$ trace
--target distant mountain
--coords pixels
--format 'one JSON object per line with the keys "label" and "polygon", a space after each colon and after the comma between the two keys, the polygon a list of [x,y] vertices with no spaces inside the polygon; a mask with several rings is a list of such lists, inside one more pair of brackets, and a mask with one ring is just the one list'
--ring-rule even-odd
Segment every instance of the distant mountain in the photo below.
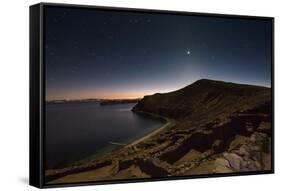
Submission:
{"label": "distant mountain", "polygon": [[262,106],[270,108],[271,104],[270,102],[271,98],[271,89],[266,87],[231,83],[227,82],[210,80],[206,79],[202,79],[195,82],[194,83],[176,91],[161,94],[159,93],[149,96],[145,96],[133,109],[133,111],[143,111],[152,113],[175,119],[185,118],[189,118],[194,121],[201,120],[206,120],[210,117],[213,119],[220,116],[224,118],[226,116],[235,112],[241,112]]}
{"label": "distant mountain", "polygon": [[56,104],[71,103],[76,103],[91,102],[96,102],[103,101],[103,99],[89,98],[91,99],[84,99],[68,100],[50,100],[45,103],[50,104]]}
{"label": "distant mountain", "polygon": [[108,100],[104,100],[100,101],[100,105],[103,106],[110,105],[123,104],[136,103],[141,99],[114,99],[110,100],[110,99]]}

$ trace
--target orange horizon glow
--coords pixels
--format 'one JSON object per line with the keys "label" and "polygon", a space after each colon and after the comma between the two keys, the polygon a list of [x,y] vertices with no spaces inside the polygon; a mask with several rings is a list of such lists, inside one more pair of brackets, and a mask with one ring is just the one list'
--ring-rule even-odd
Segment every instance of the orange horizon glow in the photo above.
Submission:
{"label": "orange horizon glow", "polygon": [[48,95],[46,101],[61,100],[75,100],[92,99],[117,99],[137,99],[142,98],[146,95],[150,95],[155,93],[152,92],[148,92],[144,93],[126,93],[128,94],[122,93],[113,93],[109,95],[95,94],[82,94],[78,95],[77,93],[71,94],[69,94],[69,96],[62,95],[50,96],[48,98]]}
{"label": "orange horizon glow", "polygon": [[162,87],[156,88],[137,90],[119,91],[115,88],[112,90],[105,89],[97,90],[88,90],[73,91],[69,91],[61,89],[55,91],[46,91],[47,93],[46,97],[46,101],[61,100],[73,100],[94,99],[135,99],[142,98],[147,95],[152,95],[156,93],[166,93],[177,90],[185,86],[180,84],[179,85],[172,88],[165,87],[165,88]]}

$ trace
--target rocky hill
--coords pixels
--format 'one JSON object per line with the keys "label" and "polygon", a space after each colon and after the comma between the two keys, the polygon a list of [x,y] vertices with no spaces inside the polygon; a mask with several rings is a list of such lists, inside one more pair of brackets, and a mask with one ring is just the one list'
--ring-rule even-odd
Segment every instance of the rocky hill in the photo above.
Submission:
{"label": "rocky hill", "polygon": [[241,112],[262,105],[270,104],[271,94],[270,88],[255,86],[238,84],[202,79],[192,84],[181,89],[173,92],[161,94],[158,93],[150,96],[145,96],[133,109],[133,111],[144,111],[158,114],[164,116],[177,119],[184,118],[191,118],[195,120],[200,120],[202,117],[205,118],[221,115],[225,116],[234,112]]}

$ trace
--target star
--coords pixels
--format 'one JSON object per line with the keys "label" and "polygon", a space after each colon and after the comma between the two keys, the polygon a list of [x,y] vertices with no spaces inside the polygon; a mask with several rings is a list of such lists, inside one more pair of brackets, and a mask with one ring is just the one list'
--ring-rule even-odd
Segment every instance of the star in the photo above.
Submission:
{"label": "star", "polygon": [[188,48],[186,48],[186,54],[189,55],[191,54],[191,50]]}

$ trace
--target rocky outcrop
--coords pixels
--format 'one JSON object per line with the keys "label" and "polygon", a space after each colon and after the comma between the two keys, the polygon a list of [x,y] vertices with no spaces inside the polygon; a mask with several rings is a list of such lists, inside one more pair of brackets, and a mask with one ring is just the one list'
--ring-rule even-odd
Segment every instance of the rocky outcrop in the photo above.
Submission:
{"label": "rocky outcrop", "polygon": [[222,156],[216,159],[214,173],[224,173],[225,171],[230,172],[237,172],[252,171],[271,170],[271,160],[269,160],[271,152],[270,137],[263,133],[256,132],[251,135],[249,140],[244,144],[228,152],[224,152]]}
{"label": "rocky outcrop", "polygon": [[[186,135],[181,137],[183,139],[178,138],[174,145],[166,149],[159,157],[163,160],[173,163],[178,160],[184,155],[192,149],[202,152],[211,149],[213,154],[222,152],[226,150],[237,135],[250,136],[253,132],[257,131],[269,131],[269,127],[265,128],[263,124],[269,123],[271,117],[267,114],[260,114],[250,113],[253,111],[247,111],[244,113],[234,113],[226,122],[217,124],[212,123],[212,125],[208,124],[204,127],[200,127],[195,130],[191,132],[186,131]],[[177,134],[173,134],[172,137],[177,137]]]}

